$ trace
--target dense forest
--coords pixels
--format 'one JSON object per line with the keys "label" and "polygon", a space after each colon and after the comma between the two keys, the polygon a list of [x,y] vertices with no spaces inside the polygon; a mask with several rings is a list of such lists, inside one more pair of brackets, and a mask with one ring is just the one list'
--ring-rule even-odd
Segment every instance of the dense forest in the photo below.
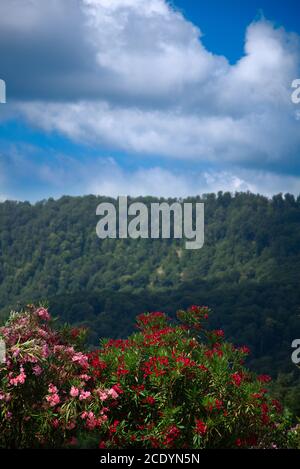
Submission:
{"label": "dense forest", "polygon": [[[288,388],[287,399],[294,400],[300,387],[297,383],[300,373],[291,360],[291,342],[300,335],[300,197],[276,195],[271,199],[249,193],[220,193],[185,199],[185,202],[205,202],[205,242],[201,250],[184,250],[184,240],[118,239],[99,239],[96,235],[96,206],[108,198],[94,196],[74,197],[65,196],[58,200],[51,199],[36,203],[8,201],[0,203],[0,313],[3,318],[13,309],[18,309],[27,303],[43,301],[47,303],[52,314],[59,316],[61,320],[90,327],[90,344],[96,344],[99,337],[125,337],[132,332],[133,318],[141,312],[156,309],[168,313],[194,303],[208,305],[214,312],[211,318],[211,325],[221,325],[229,339],[237,344],[246,344],[252,351],[249,365],[258,371],[278,377],[278,391],[283,395]],[[152,202],[172,202],[177,199],[160,199],[145,197],[128,201],[141,201],[148,205]],[[116,205],[116,200],[108,199]]]}

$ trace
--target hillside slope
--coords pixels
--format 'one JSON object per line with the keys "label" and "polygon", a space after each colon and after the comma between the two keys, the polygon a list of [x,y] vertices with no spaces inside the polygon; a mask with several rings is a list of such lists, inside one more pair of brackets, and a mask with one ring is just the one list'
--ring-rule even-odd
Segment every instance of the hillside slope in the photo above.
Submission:
{"label": "hillside slope", "polygon": [[[129,333],[133,317],[140,312],[154,307],[168,311],[193,303],[207,304],[216,310],[215,321],[223,325],[228,336],[237,343],[245,343],[253,349],[254,365],[261,370],[270,372],[270,368],[287,370],[290,366],[290,345],[292,340],[300,335],[300,198],[277,195],[270,200],[262,196],[242,193],[232,196],[228,193],[207,194],[201,199],[205,204],[205,244],[201,250],[184,250],[184,240],[99,240],[95,231],[97,221],[96,208],[99,203],[108,199],[94,196],[76,197],[64,197],[56,201],[52,199],[34,204],[8,201],[0,204],[0,310],[2,315],[26,303],[47,299],[53,311],[64,319],[92,326],[91,342],[100,335],[122,337]],[[146,204],[163,199],[148,198],[138,198]],[[201,198],[190,198],[185,201],[199,202]]]}

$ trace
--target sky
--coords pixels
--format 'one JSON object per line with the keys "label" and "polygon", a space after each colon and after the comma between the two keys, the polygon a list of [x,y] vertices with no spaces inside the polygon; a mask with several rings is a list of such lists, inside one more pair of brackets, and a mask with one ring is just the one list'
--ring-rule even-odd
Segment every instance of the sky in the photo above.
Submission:
{"label": "sky", "polygon": [[35,201],[65,195],[101,194],[105,196],[132,195],[149,195],[181,197],[219,191],[250,191],[270,196],[278,192],[300,194],[300,106],[291,101],[292,81],[300,77],[300,3],[290,0],[131,0],[0,0],[0,79],[5,80],[7,91],[6,104],[0,104],[0,200],[10,199]]}

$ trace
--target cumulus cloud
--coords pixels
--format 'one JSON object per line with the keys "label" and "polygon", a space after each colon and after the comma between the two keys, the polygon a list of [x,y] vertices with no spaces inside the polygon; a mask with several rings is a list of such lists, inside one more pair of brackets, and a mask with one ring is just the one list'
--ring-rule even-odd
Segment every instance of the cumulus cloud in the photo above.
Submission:
{"label": "cumulus cloud", "polygon": [[212,78],[214,74],[221,73],[227,62],[224,58],[214,56],[205,49],[199,39],[201,33],[199,29],[184,19],[182,15],[174,10],[163,0],[128,0],[123,1],[115,0],[111,1],[101,0],[83,0],[85,14],[87,15],[90,32],[89,36],[97,51],[97,61],[100,66],[114,74],[119,86],[123,86],[126,91],[134,95],[165,96],[193,84],[203,83],[208,77]]}
{"label": "cumulus cloud", "polygon": [[[14,145],[7,154],[0,153],[1,187],[5,194],[1,194],[1,199],[14,198],[25,200],[29,199],[33,201],[52,196],[57,198],[65,194],[75,195],[92,194],[115,197],[122,195],[129,195],[134,197],[151,195],[162,197],[184,197],[219,191],[239,192],[249,191],[270,196],[278,192],[300,194],[300,177],[276,174],[271,172],[253,169],[242,169],[237,167],[230,170],[213,167],[206,169],[185,168],[184,172],[179,168],[161,167],[155,164],[148,167],[140,165],[133,169],[127,169],[122,166],[112,157],[84,157],[79,160],[66,154],[56,154],[49,156],[46,152],[42,153],[39,149],[32,146]],[[22,181],[25,177],[27,182],[27,188],[22,187]],[[40,158],[29,158],[28,154],[38,156]]]}
{"label": "cumulus cloud", "polygon": [[200,31],[166,3],[165,0],[135,0],[131,1],[105,0],[50,0],[43,2],[36,0],[4,0],[0,5],[0,52],[3,59],[1,65],[5,77],[10,84],[11,95],[28,99],[35,98],[67,100],[82,98],[108,98],[113,101],[126,101],[133,105],[138,98],[141,105],[151,104],[153,98],[164,100],[174,99],[173,91],[179,92],[188,85],[204,80],[226,63],[226,59],[215,57],[206,51],[199,40]]}
{"label": "cumulus cloud", "polygon": [[[0,54],[6,51],[3,69],[11,79],[15,99],[13,111],[32,124],[48,132],[57,131],[78,142],[118,149],[135,154],[138,168],[140,159],[155,155],[162,157],[227,166],[225,173],[221,167],[212,175],[201,175],[203,184],[216,190],[223,180],[224,187],[257,189],[249,181],[252,174],[257,184],[271,188],[270,174],[284,167],[288,176],[274,176],[274,187],[286,187],[288,180],[292,187],[298,188],[298,178],[293,179],[292,171],[300,172],[299,154],[300,146],[300,131],[295,106],[291,101],[291,83],[300,73],[300,55],[299,36],[288,32],[263,19],[250,25],[246,31],[244,54],[237,63],[230,65],[225,57],[212,54],[202,45],[200,29],[188,21],[165,0],[73,0],[40,2],[36,0],[13,0],[0,3]],[[152,169],[158,189],[162,190],[160,178],[168,180],[169,188],[177,186],[179,193],[191,187],[184,177],[172,170],[167,173],[157,167]],[[138,188],[149,188],[145,171],[136,170],[133,177]],[[26,61],[30,64],[25,80],[20,80],[15,69]],[[114,168],[120,185],[125,184],[129,177],[120,169]],[[16,53],[13,60],[8,58],[11,51]],[[152,193],[157,191],[152,182]],[[107,189],[114,190],[111,182]]]}
{"label": "cumulus cloud", "polygon": [[190,170],[182,172],[159,167],[141,168],[131,172],[126,171],[113,162],[107,161],[98,165],[98,170],[90,175],[86,180],[84,192],[117,197],[119,195],[143,196],[151,195],[165,197],[187,197],[191,195],[200,195],[206,193],[222,191],[237,192],[247,192],[258,193],[270,196],[276,193],[300,193],[300,177],[284,175],[275,175],[271,172],[263,171],[234,169],[236,170],[223,170],[213,169],[202,171],[196,171]]}
{"label": "cumulus cloud", "polygon": [[[266,165],[275,160],[296,160],[300,144],[299,122],[295,118],[294,107],[291,101],[291,81],[299,71],[299,38],[281,28],[277,29],[270,23],[264,20],[251,24],[246,32],[245,55],[234,65],[230,66],[225,58],[213,55],[204,48],[200,40],[201,32],[162,0],[131,0],[125,1],[109,0],[83,0],[82,6],[86,19],[85,27],[90,31],[88,37],[93,46],[99,67],[98,74],[100,82],[104,80],[101,71],[105,70],[105,74],[111,93],[116,92],[114,98],[91,100],[84,100],[73,102],[33,102],[19,105],[30,122],[40,125],[47,131],[58,130],[73,139],[107,145],[140,154],[154,154],[179,158],[192,158],[204,161],[225,161]],[[161,102],[154,100],[155,96],[161,98]],[[118,100],[116,95],[124,97]]]}

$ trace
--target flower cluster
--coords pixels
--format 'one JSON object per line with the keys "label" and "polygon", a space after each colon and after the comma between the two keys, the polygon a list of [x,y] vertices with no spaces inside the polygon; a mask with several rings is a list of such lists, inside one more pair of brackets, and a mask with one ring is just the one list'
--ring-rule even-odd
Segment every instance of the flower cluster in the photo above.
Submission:
{"label": "flower cluster", "polygon": [[177,316],[180,321],[188,328],[191,329],[199,330],[203,327],[202,326],[204,320],[208,319],[209,311],[209,310],[206,306],[202,306],[192,305],[191,307],[186,310],[181,310],[177,312]]}
{"label": "flower cluster", "polygon": [[178,312],[177,317],[182,323],[171,324],[166,315],[160,312],[141,314],[137,319],[138,332],[125,340],[103,341],[100,349],[90,358],[98,386],[121,386],[122,392],[118,399],[118,405],[111,407],[109,418],[111,423],[106,433],[101,435],[98,443],[101,448],[207,448],[258,447],[271,448],[275,446],[285,447],[289,445],[287,428],[288,424],[279,403],[274,402],[262,385],[269,383],[269,377],[263,376],[257,377],[243,366],[243,360],[250,351],[247,347],[235,347],[225,342],[223,330],[206,331],[204,321],[208,318],[209,310],[205,307],[192,306],[187,310]]}
{"label": "flower cluster", "polygon": [[[93,381],[89,373],[89,357],[78,348],[80,341],[79,334],[73,334],[72,329],[59,331],[54,330],[51,326],[51,318],[47,309],[43,307],[36,308],[29,306],[25,312],[12,314],[6,324],[0,328],[0,335],[6,345],[6,362],[0,365],[0,378],[1,382],[0,395],[1,416],[0,421],[0,447],[60,447],[66,445],[68,441],[75,438],[82,429],[87,429],[91,430],[106,423],[109,404],[104,408],[101,400],[93,386]],[[89,412],[87,418],[83,419],[84,412]]]}
{"label": "flower cluster", "polygon": [[0,427],[0,447],[62,447],[69,446],[111,448],[262,448],[289,447],[300,434],[297,428],[289,432],[289,422],[279,402],[270,397],[267,387],[271,377],[266,375],[256,376],[244,367],[243,360],[250,350],[245,347],[235,347],[225,341],[223,330],[207,331],[204,325],[209,313],[209,308],[196,306],[178,312],[177,318],[182,322],[172,323],[163,312],[141,314],[137,319],[138,332],[124,340],[102,340],[99,349],[85,353],[81,343],[83,331],[64,328],[58,331],[52,326],[50,314],[45,307],[36,308],[32,306],[22,313],[14,313],[0,331],[0,335],[6,343],[7,355],[5,363],[0,366],[0,404],[1,408]]}

